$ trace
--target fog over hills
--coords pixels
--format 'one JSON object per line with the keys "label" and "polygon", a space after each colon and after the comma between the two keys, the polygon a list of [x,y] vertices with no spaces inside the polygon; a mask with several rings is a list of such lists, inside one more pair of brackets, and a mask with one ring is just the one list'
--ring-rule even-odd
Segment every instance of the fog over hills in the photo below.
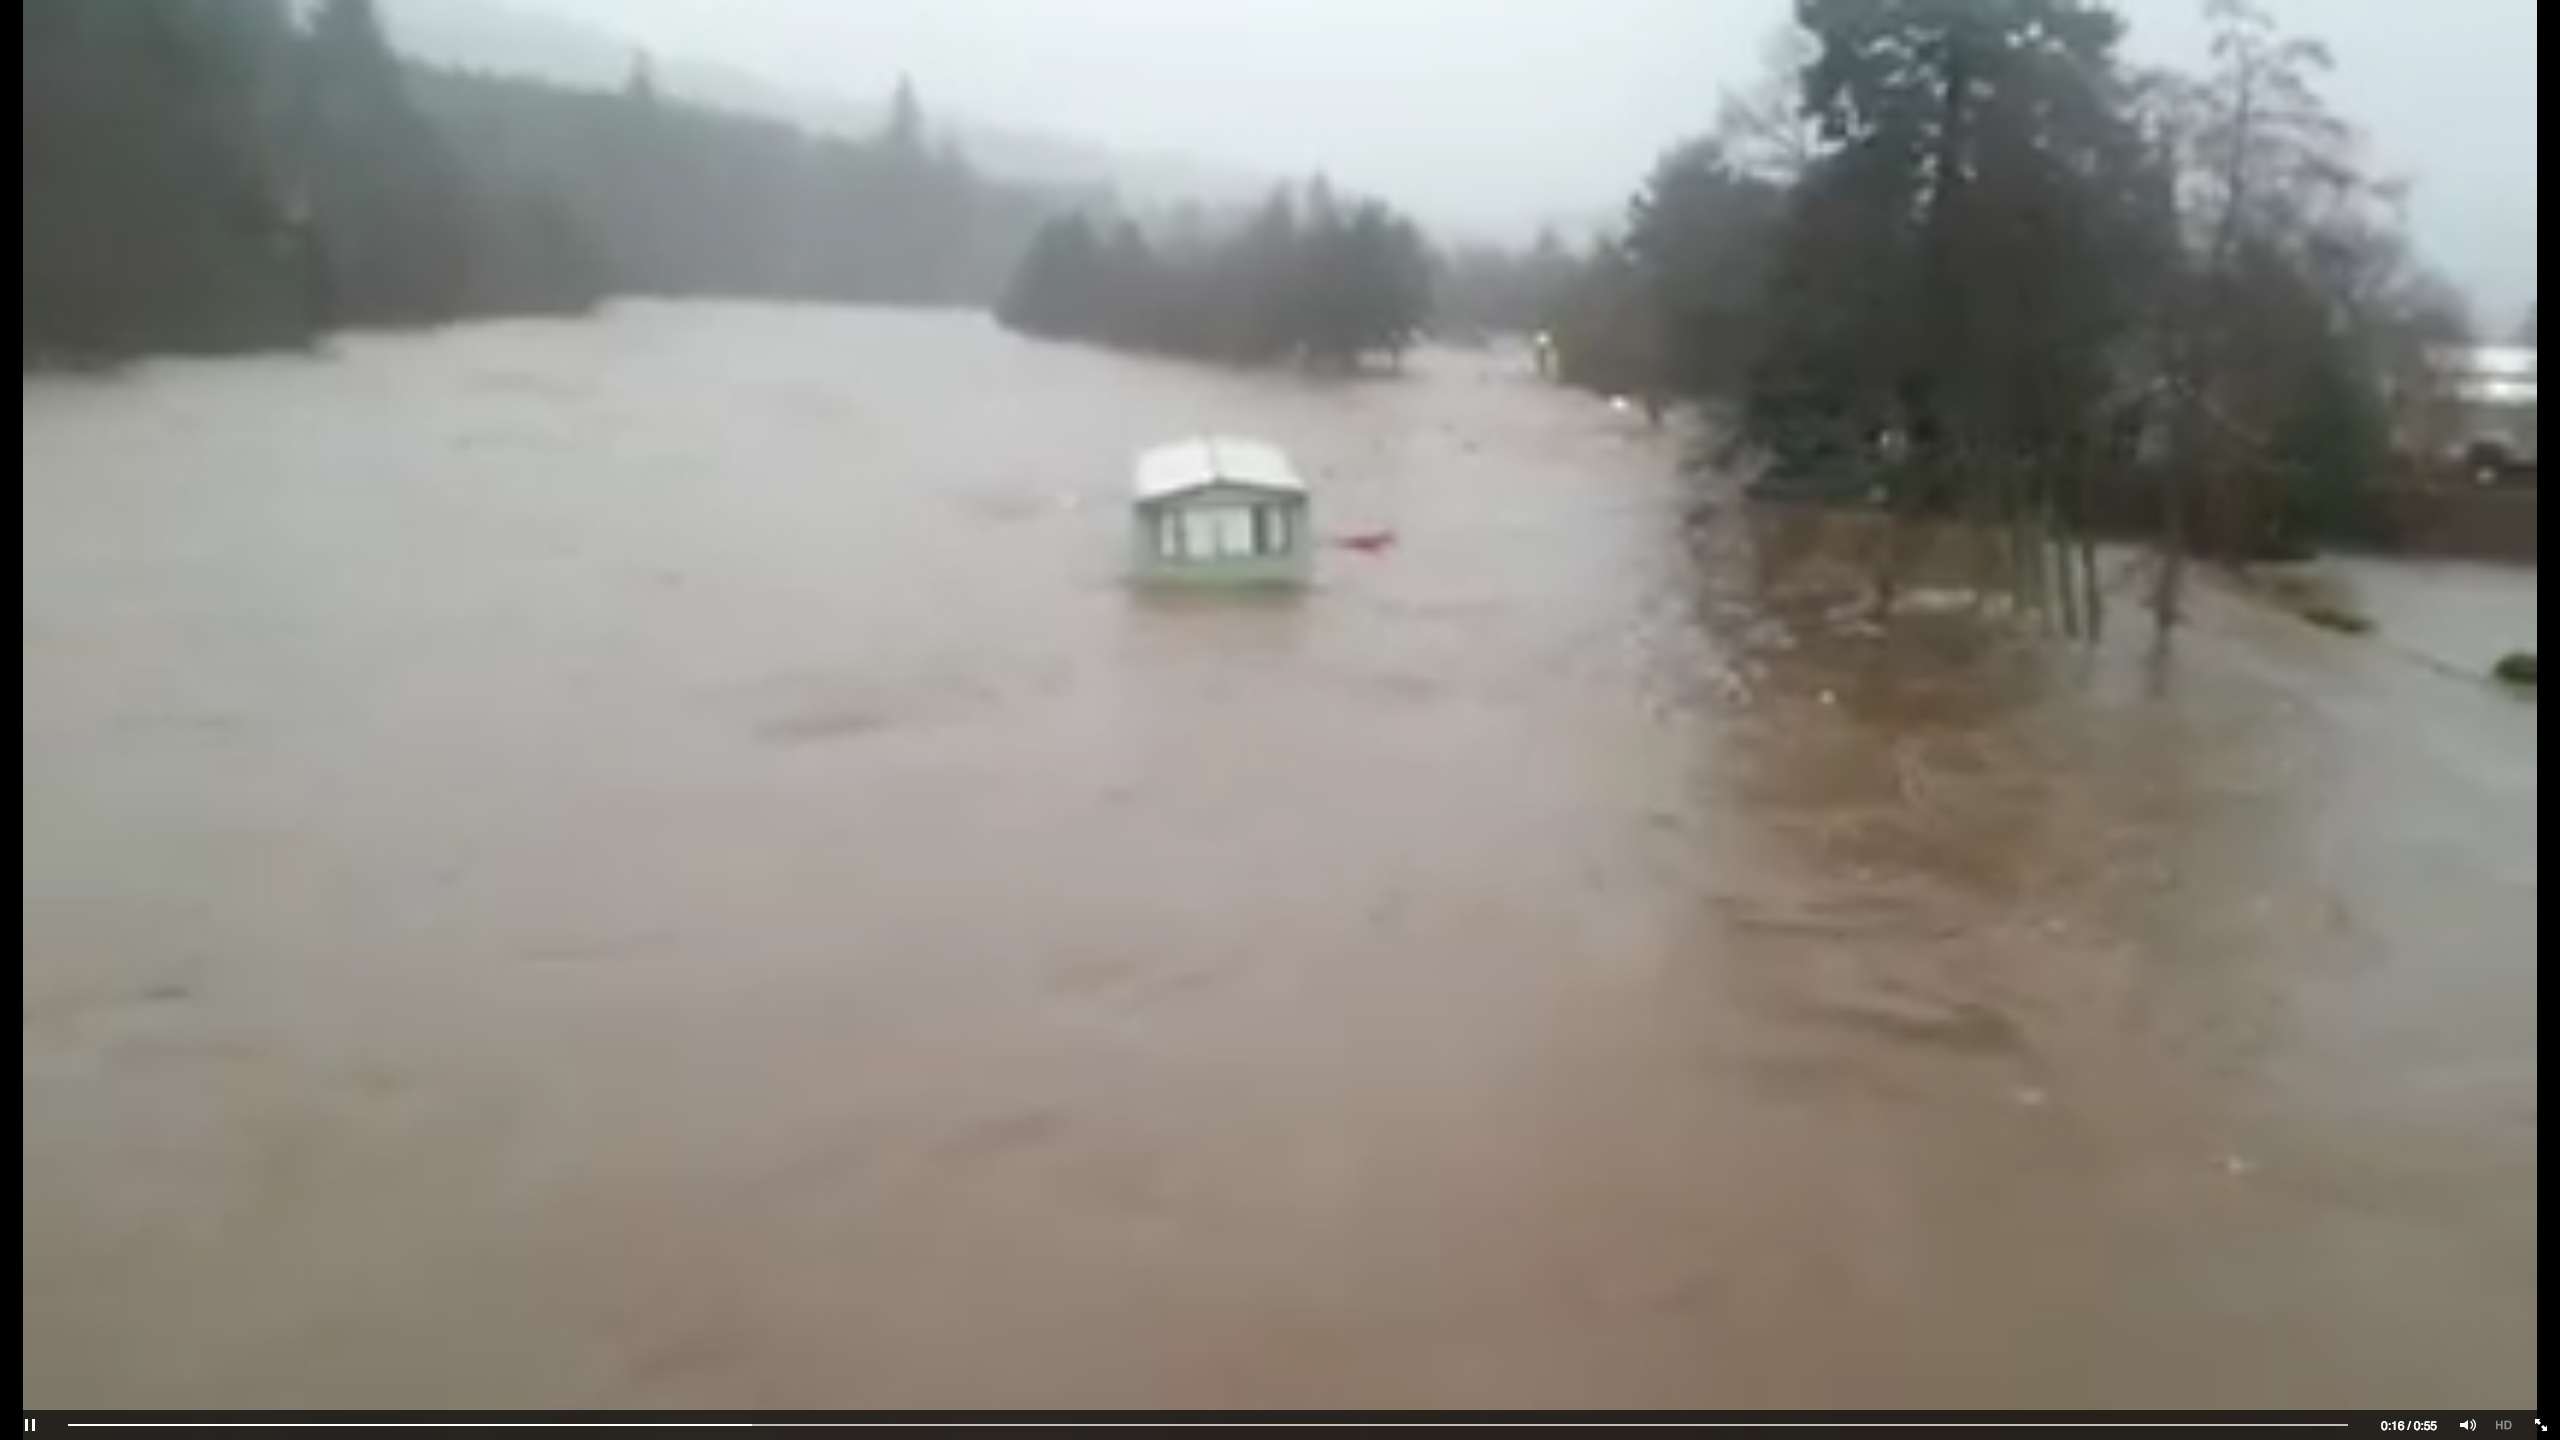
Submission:
{"label": "fog over hills", "polygon": [[[600,26],[494,0],[386,0],[383,11],[396,43],[415,59],[431,64],[539,78],[582,87],[609,88],[626,83],[645,48]],[[938,105],[928,86],[922,94],[936,131],[956,142],[980,169],[1005,177],[1076,188],[1111,189],[1133,204],[1145,206],[1239,201],[1260,195],[1274,180],[1246,169],[1177,156],[1130,152],[1012,126],[983,123]],[[723,109],[781,119],[827,133],[861,134],[879,127],[886,112],[886,96],[828,95],[777,84],[738,68],[680,55],[647,54],[661,92]]]}

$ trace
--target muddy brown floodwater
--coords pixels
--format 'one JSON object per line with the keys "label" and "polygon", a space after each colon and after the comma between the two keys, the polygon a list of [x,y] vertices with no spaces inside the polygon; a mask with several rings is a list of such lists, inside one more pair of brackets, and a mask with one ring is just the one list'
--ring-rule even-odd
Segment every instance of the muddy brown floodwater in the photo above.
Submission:
{"label": "muddy brown floodwater", "polygon": [[[1431,357],[1407,380],[1339,391],[1024,345],[973,319],[639,307],[597,321],[353,342],[332,358],[155,367],[113,383],[28,383],[23,400],[23,1398],[26,1406],[2534,1405],[2538,719],[2529,704],[2285,618],[2214,600],[2168,663],[2132,642],[2091,657],[1996,643],[1929,609],[1885,635],[1848,621],[1729,504],[1692,527],[1662,439],[1489,357]],[[1334,553],[1302,603],[1165,604],[1119,586],[1126,456],[1169,430],[1267,432],[1319,477],[1325,527],[1399,533],[1388,556]],[[2425,573],[2525,628],[2534,587]]]}

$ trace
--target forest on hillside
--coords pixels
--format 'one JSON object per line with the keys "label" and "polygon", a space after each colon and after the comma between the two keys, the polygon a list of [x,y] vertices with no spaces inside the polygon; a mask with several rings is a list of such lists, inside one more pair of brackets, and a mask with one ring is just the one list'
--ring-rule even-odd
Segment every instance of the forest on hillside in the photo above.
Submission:
{"label": "forest on hillside", "polygon": [[1399,360],[1419,337],[1432,308],[1433,262],[1421,229],[1411,220],[1378,199],[1343,199],[1321,178],[1301,188],[1282,186],[1249,218],[1173,226],[1153,235],[1133,220],[1071,211],[1052,218],[1035,239],[997,312],[1005,325],[1022,333],[1230,363],[1294,362],[1328,368],[1354,368],[1373,355]]}
{"label": "forest on hillside", "polygon": [[214,352],[293,344],[335,327],[424,325],[477,316],[580,311],[611,295],[716,295],[905,304],[990,303],[1057,198],[987,178],[934,138],[919,100],[902,86],[881,134],[858,140],[809,134],[779,123],[713,112],[660,95],[643,61],[617,94],[421,69],[395,55],[372,0],[331,0],[307,9],[276,0],[24,0],[22,7],[22,358],[28,363],[173,351]]}
{"label": "forest on hillside", "polygon": [[1728,97],[1716,127],[1664,154],[1616,231],[1575,256],[1479,257],[1449,297],[1459,324],[1535,310],[1573,383],[1689,400],[1719,418],[1719,432],[1766,460],[1772,481],[1875,497],[1901,518],[1971,518],[2011,536],[2012,589],[2061,609],[2071,629],[2095,628],[2094,535],[2139,524],[2167,555],[2155,608],[2170,619],[2179,559],[2191,551],[2251,557],[2365,532],[2370,496],[2390,460],[2393,405],[2426,390],[2427,347],[2464,338],[2461,302],[2410,253],[2396,186],[2323,94],[2331,59],[2318,43],[2284,31],[2253,0],[2207,0],[2212,59],[2193,73],[2143,69],[2125,55],[2126,20],[2099,0],[1798,0],[1756,86]]}

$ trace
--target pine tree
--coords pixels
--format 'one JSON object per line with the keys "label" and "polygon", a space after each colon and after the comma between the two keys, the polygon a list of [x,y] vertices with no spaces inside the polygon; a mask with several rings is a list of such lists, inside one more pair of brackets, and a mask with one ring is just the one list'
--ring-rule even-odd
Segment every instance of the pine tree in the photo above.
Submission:
{"label": "pine tree", "polygon": [[307,137],[308,177],[322,247],[330,269],[330,287],[346,320],[356,323],[415,324],[450,319],[464,311],[471,273],[463,195],[447,153],[412,104],[403,68],[388,44],[374,0],[326,0],[313,21],[305,54],[298,120]]}
{"label": "pine tree", "polygon": [[303,333],[274,171],[262,149],[272,75],[289,37],[280,8],[262,0],[38,0],[22,7],[22,349],[30,362],[69,357],[111,357],[157,349],[217,350],[287,342]]}

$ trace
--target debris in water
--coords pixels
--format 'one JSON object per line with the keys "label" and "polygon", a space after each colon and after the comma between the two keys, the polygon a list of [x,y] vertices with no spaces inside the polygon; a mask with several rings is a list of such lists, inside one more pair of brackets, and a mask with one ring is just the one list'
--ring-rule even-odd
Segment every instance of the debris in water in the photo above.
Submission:
{"label": "debris in water", "polygon": [[2253,1164],[2242,1156],[2232,1155],[2225,1158],[2224,1167],[2227,1174],[2234,1178],[2244,1178],[2253,1172],[2255,1168]]}
{"label": "debris in water", "polygon": [[2032,1086],[2020,1087],[2013,1092],[2013,1098],[2018,1105],[2027,1108],[2039,1108],[2047,1104],[2050,1098],[2045,1090]]}
{"label": "debris in water", "polygon": [[2373,633],[2377,627],[2373,620],[2357,612],[2326,606],[2314,606],[2301,611],[2302,618],[2314,625],[2341,634],[2361,636]]}
{"label": "debris in water", "polygon": [[1824,707],[1836,707],[1839,702],[1837,692],[1826,688],[1820,694],[1819,700]]}

